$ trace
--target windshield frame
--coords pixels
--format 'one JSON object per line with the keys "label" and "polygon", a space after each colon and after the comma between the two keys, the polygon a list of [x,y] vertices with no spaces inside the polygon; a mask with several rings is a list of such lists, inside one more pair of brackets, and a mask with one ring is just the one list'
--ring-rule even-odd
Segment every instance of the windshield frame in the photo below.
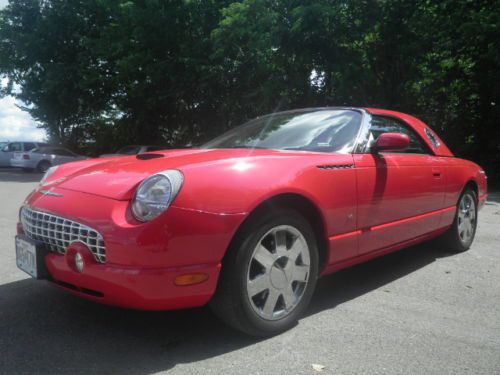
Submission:
{"label": "windshield frame", "polygon": [[[364,108],[348,107],[313,107],[309,108],[304,108],[278,112],[268,114],[251,119],[240,125],[230,129],[218,136],[213,138],[199,147],[203,149],[261,149],[283,151],[305,152],[308,153],[335,153],[352,154],[357,148],[360,135],[366,127],[367,121],[367,112]],[[221,139],[231,132],[237,132],[243,128],[250,125],[255,121],[259,120],[263,120],[269,117],[280,115],[306,114],[323,111],[336,111],[334,110],[343,111],[349,111],[358,112],[361,116],[359,128],[353,140],[354,140],[352,144],[348,149],[339,151],[321,151],[302,149],[289,149],[240,145],[242,146],[226,147],[209,147],[212,143],[219,139]]]}

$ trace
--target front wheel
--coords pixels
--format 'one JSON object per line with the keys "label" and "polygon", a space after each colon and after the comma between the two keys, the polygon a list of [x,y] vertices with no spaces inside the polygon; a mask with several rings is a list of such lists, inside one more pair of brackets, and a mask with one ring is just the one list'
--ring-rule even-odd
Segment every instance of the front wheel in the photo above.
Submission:
{"label": "front wheel", "polygon": [[37,171],[41,173],[45,173],[51,166],[51,163],[49,161],[43,160],[37,165]]}
{"label": "front wheel", "polygon": [[477,197],[475,191],[467,187],[461,195],[458,203],[454,221],[449,230],[440,238],[441,242],[445,247],[454,252],[462,252],[468,250],[472,244],[475,236],[477,225]]}
{"label": "front wheel", "polygon": [[233,327],[251,335],[266,336],[282,332],[293,326],[309,304],[315,287],[318,273],[318,253],[315,235],[308,222],[298,212],[291,210],[281,210],[277,212],[265,214],[259,219],[246,224],[244,228],[237,236],[224,262],[217,291],[211,303],[212,310],[224,321]]}

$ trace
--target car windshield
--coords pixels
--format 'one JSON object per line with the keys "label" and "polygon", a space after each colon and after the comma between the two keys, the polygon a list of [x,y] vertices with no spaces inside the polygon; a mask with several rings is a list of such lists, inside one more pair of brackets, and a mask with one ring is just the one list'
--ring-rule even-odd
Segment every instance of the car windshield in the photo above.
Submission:
{"label": "car windshield", "polygon": [[126,155],[134,155],[139,153],[141,148],[140,146],[127,146],[120,149],[116,152],[117,154]]}
{"label": "car windshield", "polygon": [[277,113],[252,120],[241,126],[227,132],[202,146],[202,148],[256,148],[326,152],[350,152],[353,146],[361,124],[362,113],[354,110],[326,109],[324,110],[307,110]]}

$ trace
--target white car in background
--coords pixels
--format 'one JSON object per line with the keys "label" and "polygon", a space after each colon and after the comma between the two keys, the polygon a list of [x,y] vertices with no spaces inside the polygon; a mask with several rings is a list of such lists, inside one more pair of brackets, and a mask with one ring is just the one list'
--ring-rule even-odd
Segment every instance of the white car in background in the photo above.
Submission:
{"label": "white car in background", "polygon": [[0,167],[8,167],[11,165],[10,161],[13,157],[15,152],[27,152],[35,148],[40,147],[47,146],[47,144],[39,142],[26,142],[0,142]]}
{"label": "white car in background", "polygon": [[10,161],[10,165],[13,167],[17,167],[22,168],[26,171],[30,171],[35,170],[44,174],[50,167],[74,161],[88,159],[87,157],[76,154],[66,148],[53,146],[45,146],[41,147],[35,148],[28,152],[18,152],[14,153],[13,157]]}

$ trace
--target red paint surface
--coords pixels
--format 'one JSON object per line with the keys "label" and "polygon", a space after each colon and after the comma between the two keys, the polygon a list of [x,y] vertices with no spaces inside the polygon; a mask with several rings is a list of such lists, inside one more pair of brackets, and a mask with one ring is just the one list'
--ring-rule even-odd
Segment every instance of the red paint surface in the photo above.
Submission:
{"label": "red paint surface", "polygon": [[[427,143],[434,155],[422,155],[386,152],[378,154],[347,154],[237,149],[206,150],[202,149],[163,151],[164,158],[137,161],[136,156],[88,160],[63,165],[40,187],[28,197],[26,203],[37,210],[49,212],[87,225],[102,233],[106,246],[107,264],[88,261],[83,273],[75,272],[67,258],[72,255],[49,254],[46,260],[50,273],[58,285],[84,297],[104,303],[142,309],[173,309],[203,305],[209,301],[215,290],[223,258],[234,235],[249,214],[259,205],[269,199],[284,194],[294,194],[309,200],[320,213],[324,228],[324,240],[327,244],[326,262],[322,266],[322,274],[346,267],[430,238],[441,233],[452,224],[457,201],[466,184],[472,181],[477,184],[480,206],[486,198],[486,178],[480,167],[471,162],[454,157],[442,140],[440,147],[434,147],[425,136],[426,125],[415,117],[391,111],[368,109],[372,113],[397,117],[413,127]],[[171,168],[179,169],[184,175],[184,185],[170,208],[155,220],[145,223],[138,222],[131,214],[130,201],[139,183],[152,174]],[[196,285],[179,287],[174,284],[175,277],[189,272],[209,274],[208,281]],[[61,197],[41,195],[39,189],[52,191],[65,195]],[[317,168],[331,165],[348,166],[353,168]]]}

